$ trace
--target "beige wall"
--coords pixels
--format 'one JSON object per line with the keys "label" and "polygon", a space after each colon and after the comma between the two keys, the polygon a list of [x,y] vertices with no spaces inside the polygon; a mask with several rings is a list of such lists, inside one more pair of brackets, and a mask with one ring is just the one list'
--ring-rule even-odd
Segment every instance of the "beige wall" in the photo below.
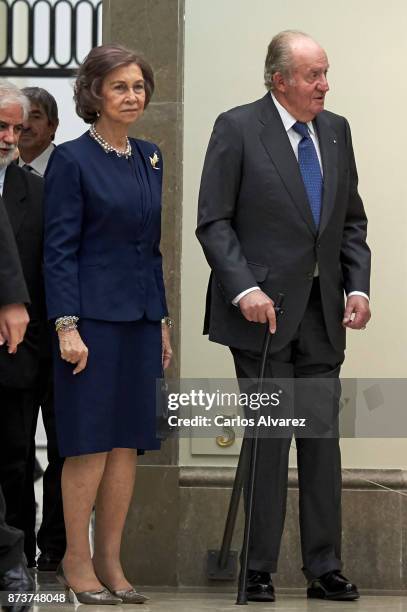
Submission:
{"label": "beige wall", "polygon": [[[351,125],[360,179],[360,189],[369,218],[369,242],[373,252],[372,297],[373,319],[367,331],[348,333],[348,348],[344,376],[377,377],[405,377],[407,340],[405,322],[407,282],[405,272],[407,261],[407,154],[404,134],[406,125],[407,83],[405,76],[407,52],[407,3],[403,0],[348,0],[343,3],[313,0],[312,8],[301,0],[280,1],[262,0],[186,0],[185,41],[183,250],[182,265],[182,309],[181,372],[183,377],[225,377],[234,375],[228,349],[210,343],[201,334],[208,268],[194,235],[198,191],[203,159],[214,120],[221,111],[263,96],[262,73],[266,48],[271,36],[283,29],[301,29],[313,35],[326,49],[331,64],[327,108],[348,118]],[[344,467],[407,467],[407,445],[404,439],[394,440],[343,440],[342,446]],[[231,463],[233,458],[223,457],[215,445],[205,454],[192,456],[188,441],[181,443],[180,463]]]}

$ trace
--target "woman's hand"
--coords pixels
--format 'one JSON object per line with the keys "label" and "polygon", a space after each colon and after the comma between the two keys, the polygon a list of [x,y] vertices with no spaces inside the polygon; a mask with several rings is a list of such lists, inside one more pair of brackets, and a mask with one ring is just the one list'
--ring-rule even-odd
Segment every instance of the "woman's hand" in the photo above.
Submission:
{"label": "woman's hand", "polygon": [[163,369],[165,369],[169,366],[172,356],[172,350],[170,340],[170,333],[169,328],[166,324],[162,324],[162,359]]}
{"label": "woman's hand", "polygon": [[88,349],[82,340],[77,329],[73,329],[68,331],[59,331],[58,333],[61,357],[64,360],[72,364],[76,364],[76,368],[74,369],[73,374],[76,374],[84,370],[86,366],[88,357]]}

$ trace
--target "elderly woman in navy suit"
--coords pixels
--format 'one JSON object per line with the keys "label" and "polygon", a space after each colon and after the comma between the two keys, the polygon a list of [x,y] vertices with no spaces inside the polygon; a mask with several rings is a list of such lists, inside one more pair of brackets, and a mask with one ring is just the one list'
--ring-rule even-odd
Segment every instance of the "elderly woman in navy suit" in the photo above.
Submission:
{"label": "elderly woman in navy suit", "polygon": [[[134,483],[137,451],[160,448],[155,433],[155,383],[169,363],[171,354],[161,255],[159,250],[162,176],[162,156],[156,144],[127,137],[128,127],[141,116],[153,93],[154,83],[152,69],[142,57],[118,45],[103,45],[93,49],[80,68],[75,87],[76,112],[92,127],[80,137],[57,147],[50,160],[45,177],[45,276],[49,319],[55,321],[55,402],[59,448],[61,455],[66,457],[62,478],[63,498],[68,547],[57,575],[71,596],[84,604],[141,603],[147,599],[135,591],[125,577],[120,562],[121,537]],[[91,558],[88,534],[90,515],[96,505],[94,554]]]}

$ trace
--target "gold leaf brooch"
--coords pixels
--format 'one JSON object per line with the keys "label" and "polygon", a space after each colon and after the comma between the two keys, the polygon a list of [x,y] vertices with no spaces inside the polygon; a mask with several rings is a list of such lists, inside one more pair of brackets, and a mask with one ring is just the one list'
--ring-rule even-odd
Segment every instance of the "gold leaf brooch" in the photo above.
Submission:
{"label": "gold leaf brooch", "polygon": [[156,165],[159,163],[160,159],[157,153],[157,151],[155,151],[153,157],[149,157],[151,165],[154,170],[160,170],[159,166]]}

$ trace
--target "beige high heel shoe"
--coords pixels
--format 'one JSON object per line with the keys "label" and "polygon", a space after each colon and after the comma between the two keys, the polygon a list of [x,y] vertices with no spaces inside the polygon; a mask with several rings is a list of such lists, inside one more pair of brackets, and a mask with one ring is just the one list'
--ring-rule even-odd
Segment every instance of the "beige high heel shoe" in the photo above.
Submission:
{"label": "beige high heel shoe", "polygon": [[103,586],[111,592],[114,595],[120,598],[123,604],[141,604],[151,599],[137,592],[134,588],[128,589],[113,590],[107,585],[97,576]]}
{"label": "beige high heel shoe", "polygon": [[105,587],[114,595],[120,598],[123,604],[140,604],[144,603],[150,599],[150,598],[143,595],[137,592],[134,588],[128,589],[113,590],[105,583],[101,580],[97,574],[96,575],[98,579],[104,587]]}
{"label": "beige high heel shoe", "polygon": [[62,562],[61,561],[56,571],[56,577],[60,583],[64,586],[69,603],[95,604],[100,605],[115,605],[123,603],[123,600],[118,596],[109,591],[106,587],[98,591],[94,591],[74,592],[67,581],[64,574]]}
{"label": "beige high heel shoe", "polygon": [[127,589],[119,590],[111,590],[110,592],[114,595],[120,598],[123,604],[141,604],[151,599],[139,593],[133,588],[126,590]]}

